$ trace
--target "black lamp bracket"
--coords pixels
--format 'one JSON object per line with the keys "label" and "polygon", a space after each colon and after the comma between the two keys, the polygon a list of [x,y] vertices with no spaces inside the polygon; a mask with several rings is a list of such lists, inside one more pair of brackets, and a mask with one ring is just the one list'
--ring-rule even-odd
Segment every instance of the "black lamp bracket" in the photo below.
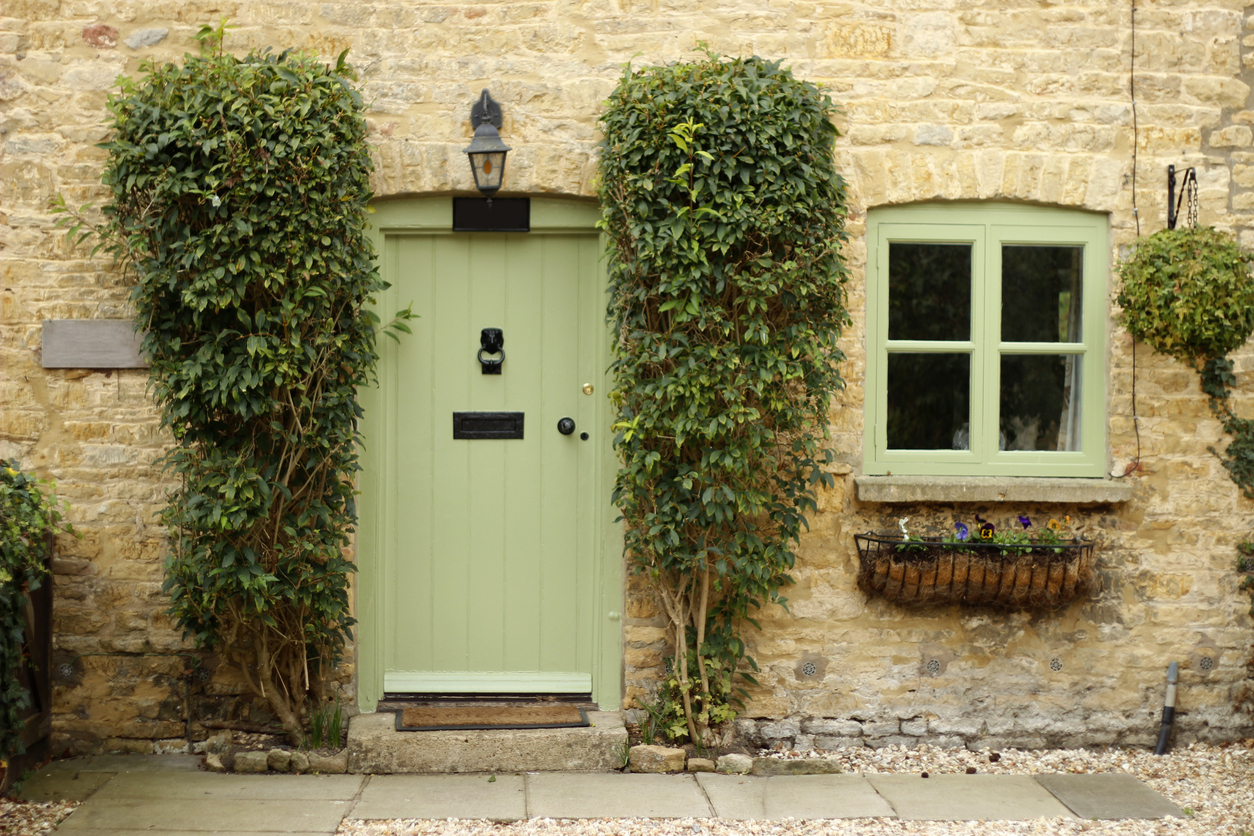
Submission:
{"label": "black lamp bracket", "polygon": [[501,105],[493,99],[487,89],[483,89],[479,100],[472,106],[471,115],[472,128],[476,129],[482,124],[487,123],[492,125],[499,130],[502,126],[503,116]]}
{"label": "black lamp bracket", "polygon": [[1175,229],[1180,217],[1180,211],[1187,195],[1187,219],[1189,226],[1196,227],[1198,222],[1198,186],[1195,167],[1190,167],[1185,170],[1180,183],[1180,192],[1178,198],[1175,191],[1177,185],[1176,170],[1174,165],[1168,165],[1168,214],[1167,223],[1168,229]]}

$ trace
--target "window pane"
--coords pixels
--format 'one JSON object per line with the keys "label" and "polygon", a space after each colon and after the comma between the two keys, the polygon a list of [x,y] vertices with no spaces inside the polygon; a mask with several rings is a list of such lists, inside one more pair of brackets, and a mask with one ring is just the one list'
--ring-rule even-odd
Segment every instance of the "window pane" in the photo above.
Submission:
{"label": "window pane", "polygon": [[888,338],[892,340],[969,340],[970,334],[972,248],[970,244],[910,243],[890,243],[889,248],[889,319]]}
{"label": "window pane", "polygon": [[1002,246],[1002,340],[1018,342],[1080,342],[1082,271],[1083,248],[1076,246],[1016,246]]}
{"label": "window pane", "polygon": [[1080,402],[1082,357],[1075,355],[1004,355],[1001,359],[1000,426],[999,448],[1004,450],[1069,451],[1080,450]]}
{"label": "window pane", "polygon": [[970,449],[969,428],[970,356],[966,354],[890,354],[888,358],[887,379],[887,445],[889,449]]}

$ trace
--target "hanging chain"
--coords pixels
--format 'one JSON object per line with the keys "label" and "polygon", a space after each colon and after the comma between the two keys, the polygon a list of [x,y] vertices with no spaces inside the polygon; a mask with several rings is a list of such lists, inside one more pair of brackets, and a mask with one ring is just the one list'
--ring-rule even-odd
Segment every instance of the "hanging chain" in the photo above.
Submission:
{"label": "hanging chain", "polygon": [[1198,196],[1199,192],[1195,169],[1191,167],[1186,173],[1184,187],[1187,197],[1187,220],[1190,227],[1197,227],[1198,223],[1198,206],[1199,200]]}

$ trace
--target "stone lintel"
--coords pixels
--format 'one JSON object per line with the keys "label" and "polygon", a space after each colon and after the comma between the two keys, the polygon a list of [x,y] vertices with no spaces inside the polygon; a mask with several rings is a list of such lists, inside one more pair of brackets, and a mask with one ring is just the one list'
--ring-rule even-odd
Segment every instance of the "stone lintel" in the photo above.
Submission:
{"label": "stone lintel", "polygon": [[1035,477],[1031,478],[997,477],[905,476],[861,476],[854,477],[858,499],[863,502],[880,503],[919,503],[923,502],[962,503],[1010,502],[1021,503],[1104,504],[1122,503],[1132,499],[1134,488],[1130,482],[1105,479]]}

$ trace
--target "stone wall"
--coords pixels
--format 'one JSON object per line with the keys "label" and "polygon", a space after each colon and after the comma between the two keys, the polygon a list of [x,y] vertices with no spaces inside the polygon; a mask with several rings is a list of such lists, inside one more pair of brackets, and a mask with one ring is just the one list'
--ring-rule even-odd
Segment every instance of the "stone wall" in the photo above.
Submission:
{"label": "stone wall", "polygon": [[[370,103],[379,195],[468,192],[474,187],[461,149],[470,141],[469,107],[485,85],[504,106],[503,138],[513,147],[505,192],[593,195],[598,109],[628,63],[689,59],[698,40],[721,52],[785,59],[799,76],[825,83],[843,108],[837,162],[850,183],[851,327],[845,339],[847,389],[831,416],[838,479],[800,548],[790,608],[766,611],[752,651],[764,670],[746,714],[764,741],[802,748],[931,740],[964,745],[1152,742],[1167,662],[1181,662],[1181,737],[1233,737],[1249,728],[1231,701],[1245,674],[1251,624],[1231,567],[1254,516],[1207,447],[1223,441],[1192,371],[1139,347],[1135,358],[1141,453],[1131,501],[1113,505],[881,505],[857,499],[863,428],[865,219],[867,208],[915,201],[996,199],[1075,207],[1109,214],[1113,264],[1135,237],[1165,225],[1166,165],[1197,167],[1202,222],[1233,230],[1254,247],[1254,162],[1246,6],[1222,0],[1138,0],[1134,43],[1131,3],[946,0],[818,2],[794,0],[549,0],[542,2],[262,2],[258,0],[7,0],[0,15],[0,454],[58,480],[84,538],[61,540],[56,572],[58,677],[55,723],[59,746],[76,751],[174,746],[182,736],[185,686],[197,717],[241,713],[238,681],[209,661],[210,679],[186,678],[184,657],[165,655],[189,650],[165,615],[160,589],[164,539],[154,519],[168,485],[155,461],[166,448],[140,372],[53,371],[39,366],[41,319],[126,317],[127,279],[106,260],[68,249],[47,208],[58,192],[75,205],[99,200],[105,99],[117,75],[196,51],[199,26],[230,18],[229,49],[304,47],[331,58],[348,46]],[[1044,616],[947,609],[908,611],[867,598],[856,589],[853,532],[894,527],[900,516],[941,527],[977,512],[992,517],[1073,515],[1100,542],[1100,593],[1060,613]],[[1132,419],[1133,346],[1113,322],[1109,332],[1109,445],[1112,468],[1122,474],[1138,455]],[[646,695],[666,639],[655,609],[635,581],[629,583],[624,658],[628,699]],[[1246,350],[1236,360],[1247,386],[1254,357]],[[1135,108],[1128,84],[1135,58]]]}

